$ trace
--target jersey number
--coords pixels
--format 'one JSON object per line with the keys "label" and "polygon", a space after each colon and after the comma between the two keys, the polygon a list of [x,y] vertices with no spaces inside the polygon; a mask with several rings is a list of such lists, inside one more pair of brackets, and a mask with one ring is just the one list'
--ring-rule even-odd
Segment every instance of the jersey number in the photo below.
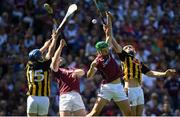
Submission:
{"label": "jersey number", "polygon": [[[35,82],[39,82],[43,80],[44,78],[43,70],[35,70],[34,73],[34,80]],[[30,77],[30,82],[33,82],[33,70],[31,70],[29,71]]]}

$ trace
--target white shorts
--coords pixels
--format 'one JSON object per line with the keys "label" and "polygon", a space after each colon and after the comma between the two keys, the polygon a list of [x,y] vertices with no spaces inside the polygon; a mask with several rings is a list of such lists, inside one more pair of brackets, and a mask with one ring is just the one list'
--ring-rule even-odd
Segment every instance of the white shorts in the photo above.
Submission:
{"label": "white shorts", "polygon": [[79,93],[74,91],[73,91],[60,95],[59,100],[59,110],[62,111],[69,111],[73,112],[81,109],[85,109],[85,107],[82,99]]}
{"label": "white shorts", "polygon": [[144,96],[143,91],[141,87],[135,87],[131,88],[128,88],[128,96],[130,104],[130,106],[135,106],[144,104]]}
{"label": "white shorts", "polygon": [[39,115],[47,115],[48,114],[49,104],[49,98],[45,96],[28,96],[27,101],[27,113],[37,113]]}
{"label": "white shorts", "polygon": [[102,84],[100,90],[99,94],[98,95],[98,96],[103,98],[109,101],[112,99],[115,101],[121,101],[126,100],[128,99],[123,87],[121,83],[115,84],[107,83],[109,84]]}

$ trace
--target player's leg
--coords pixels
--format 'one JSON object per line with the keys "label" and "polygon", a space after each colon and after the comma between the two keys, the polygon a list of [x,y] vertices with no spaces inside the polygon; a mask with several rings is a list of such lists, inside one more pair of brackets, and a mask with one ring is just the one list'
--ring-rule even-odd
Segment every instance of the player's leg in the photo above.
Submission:
{"label": "player's leg", "polygon": [[110,87],[112,87],[113,97],[113,99],[123,114],[123,115],[127,116],[131,116],[131,109],[129,101],[124,89],[121,83],[117,83],[119,84],[114,84]]}
{"label": "player's leg", "polygon": [[72,108],[73,114],[72,112],[73,116],[85,116],[86,114],[85,106],[82,99],[81,95],[77,92],[73,91],[72,93],[71,91],[72,98],[72,102],[71,100],[72,104]]}
{"label": "player's leg", "polygon": [[144,105],[137,105],[136,112],[136,116],[142,116]]}
{"label": "player's leg", "polygon": [[137,112],[136,113],[137,109],[137,106],[131,106],[131,114],[134,116],[136,116]]}
{"label": "player's leg", "polygon": [[59,112],[60,116],[60,117],[69,116],[73,115],[72,114],[71,111],[61,111]]}
{"label": "player's leg", "polygon": [[128,88],[128,99],[130,103],[131,108],[131,112],[133,113],[130,113],[134,116],[136,116],[137,112],[137,103],[138,95],[138,91],[137,93],[135,88]]}
{"label": "player's leg", "polygon": [[27,115],[28,117],[33,116],[37,116],[37,107],[36,98],[35,100],[34,96],[28,96],[27,101]]}
{"label": "player's leg", "polygon": [[44,116],[48,115],[49,105],[49,98],[45,96],[39,96],[38,99],[38,115]]}
{"label": "player's leg", "polygon": [[73,116],[85,116],[86,114],[86,110],[85,109],[81,109],[73,112]]}
{"label": "player's leg", "polygon": [[111,88],[110,84],[102,84],[100,90],[98,94],[98,97],[95,103],[93,108],[89,114],[86,116],[98,116],[103,108],[112,98],[112,93],[109,89]]}
{"label": "player's leg", "polygon": [[111,88],[111,84],[102,84],[100,90],[98,94],[98,97],[95,103],[93,108],[89,114],[86,116],[95,116],[99,115],[104,106],[112,99],[112,95],[113,95],[111,91],[109,89]]}
{"label": "player's leg", "polygon": [[37,113],[27,113],[27,116],[29,117],[33,116],[37,116]]}
{"label": "player's leg", "polygon": [[132,114],[130,104],[127,98],[126,100],[125,100],[121,101],[117,101],[115,102],[123,114],[123,115],[127,116],[131,116],[132,115],[131,112]]}
{"label": "player's leg", "polygon": [[138,91],[139,97],[138,95],[137,103],[136,114],[137,116],[141,116],[143,112],[144,104],[144,95],[143,91],[141,87],[139,87],[139,93]]}
{"label": "player's leg", "polygon": [[71,94],[69,93],[65,93],[67,94],[60,95],[59,98],[59,112],[60,116],[71,116],[72,114],[72,105],[73,105],[71,101]]}
{"label": "player's leg", "polygon": [[97,99],[95,104],[93,108],[89,114],[87,116],[89,117],[94,116],[98,116],[103,108],[109,101],[101,97],[97,97],[99,98]]}

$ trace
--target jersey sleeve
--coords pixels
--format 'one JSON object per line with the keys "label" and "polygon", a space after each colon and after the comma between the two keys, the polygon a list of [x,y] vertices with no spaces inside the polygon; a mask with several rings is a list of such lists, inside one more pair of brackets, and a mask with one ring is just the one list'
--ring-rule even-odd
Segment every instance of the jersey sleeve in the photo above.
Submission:
{"label": "jersey sleeve", "polygon": [[145,74],[151,70],[145,65],[145,64],[141,62],[142,66],[142,68],[141,69],[143,74]]}
{"label": "jersey sleeve", "polygon": [[118,55],[121,61],[125,61],[125,58],[130,56],[128,54],[128,53],[123,50],[122,51],[121,53],[118,53]]}

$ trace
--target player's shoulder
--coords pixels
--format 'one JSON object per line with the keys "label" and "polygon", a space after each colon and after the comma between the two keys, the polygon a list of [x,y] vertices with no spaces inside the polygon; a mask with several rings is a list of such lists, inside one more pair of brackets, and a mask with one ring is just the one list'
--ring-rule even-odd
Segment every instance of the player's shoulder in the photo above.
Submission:
{"label": "player's shoulder", "polygon": [[68,70],[69,69],[62,68],[58,68],[58,71],[61,72],[67,72]]}
{"label": "player's shoulder", "polygon": [[66,74],[67,75],[73,72],[75,70],[71,68],[58,68],[58,73],[61,74]]}

